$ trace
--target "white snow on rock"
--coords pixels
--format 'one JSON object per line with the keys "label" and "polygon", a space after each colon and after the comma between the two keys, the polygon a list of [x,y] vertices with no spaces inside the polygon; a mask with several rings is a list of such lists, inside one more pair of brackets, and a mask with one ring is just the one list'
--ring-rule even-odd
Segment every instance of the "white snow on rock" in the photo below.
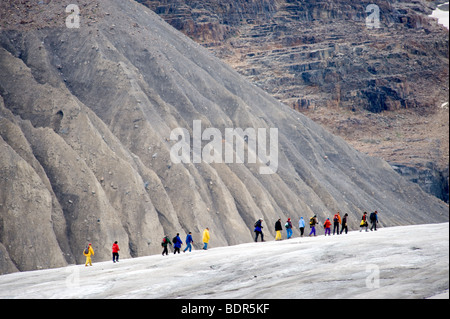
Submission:
{"label": "white snow on rock", "polygon": [[[449,12],[448,8],[449,6],[449,2],[446,3],[440,6],[435,10],[434,10],[430,16],[431,17],[438,19],[438,23],[443,25],[444,26],[448,29],[449,29]],[[440,9],[442,8],[445,8],[445,10]]]}
{"label": "white snow on rock", "polygon": [[[123,259],[118,263],[93,261],[93,266],[76,265],[60,268],[9,274],[0,276],[0,298],[151,298],[252,299],[341,298],[449,298],[449,223],[382,228],[372,232],[353,231],[343,235],[294,238],[288,240],[251,243],[196,251],[166,256],[156,255],[131,259]],[[214,230],[211,230],[210,246],[214,247]]]}

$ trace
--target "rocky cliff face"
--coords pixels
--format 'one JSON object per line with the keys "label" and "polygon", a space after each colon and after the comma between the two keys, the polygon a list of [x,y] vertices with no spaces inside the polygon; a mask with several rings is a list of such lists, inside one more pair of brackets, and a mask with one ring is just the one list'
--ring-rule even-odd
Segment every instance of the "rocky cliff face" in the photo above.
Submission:
{"label": "rocky cliff face", "polygon": [[[375,113],[383,111],[434,105],[445,102],[448,85],[448,32],[442,32],[442,28],[425,16],[431,13],[432,4],[428,1],[379,1],[301,1],[268,1],[264,0],[242,1],[204,1],[194,0],[182,1],[140,0],[177,28],[213,50],[216,54],[232,64],[239,72],[245,75],[267,91],[294,108],[302,109],[337,106],[353,109],[366,109]],[[372,4],[376,4],[379,18],[379,28],[372,28],[370,23],[366,25],[366,17],[376,15],[367,7]]]}
{"label": "rocky cliff face", "polygon": [[[273,225],[276,219],[307,217],[316,213],[321,220],[336,211],[347,212],[351,218],[351,226],[356,228],[362,211],[379,210],[384,226],[448,221],[448,206],[399,176],[386,162],[358,152],[342,140],[253,85],[206,50],[178,32],[140,4],[132,0],[79,1],[81,19],[80,28],[67,28],[65,8],[70,1],[29,3],[29,7],[18,5],[13,1],[1,2],[1,13],[9,12],[9,20],[3,20],[0,35],[0,273],[61,266],[85,261],[81,250],[90,241],[96,250],[95,260],[109,260],[112,242],[118,239],[123,257],[141,256],[160,252],[160,241],[163,235],[192,231],[195,242],[200,243],[202,230],[209,226],[212,237],[211,246],[231,245],[252,240],[254,220],[261,217],[265,220],[265,233],[268,239],[274,236]],[[278,163],[276,174],[259,174],[262,164],[242,163],[173,163],[170,154],[175,142],[169,138],[173,129],[184,128],[194,137],[194,120],[200,120],[203,129],[216,128],[223,133],[226,128],[278,128]]]}
{"label": "rocky cliff face", "polygon": [[433,165],[429,165],[428,167],[419,169],[414,167],[403,165],[396,164],[392,166],[397,172],[406,178],[416,183],[422,180],[421,186],[427,193],[433,194],[437,197],[448,203],[450,198],[448,196],[449,192],[448,186],[449,176],[449,170],[442,172],[434,167]]}
{"label": "rocky cliff face", "polygon": [[[159,0],[139,0],[157,13],[169,23],[209,49],[232,66],[240,73],[284,103],[301,112],[343,138],[359,150],[397,164],[421,171],[433,165],[436,174],[444,174],[448,169],[448,104],[444,111],[439,107],[448,100],[448,51],[448,31],[428,16],[436,6],[437,1],[318,1],[254,0],[250,1],[182,0],[173,1]],[[413,178],[428,191],[427,182],[419,174]],[[375,17],[379,15],[379,28],[370,28],[375,23],[371,18],[366,25],[366,17]],[[374,4],[378,6],[377,12],[369,6]]]}

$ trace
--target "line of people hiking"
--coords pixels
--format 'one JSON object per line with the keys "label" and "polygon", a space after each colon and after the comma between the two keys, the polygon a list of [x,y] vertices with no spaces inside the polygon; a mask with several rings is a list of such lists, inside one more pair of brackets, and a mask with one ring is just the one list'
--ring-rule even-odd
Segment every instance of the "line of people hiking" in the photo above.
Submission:
{"label": "line of people hiking", "polygon": [[[168,246],[173,244],[174,248],[174,254],[180,254],[180,250],[183,243],[178,232],[171,242],[167,235],[162,239],[161,245],[163,249],[162,255],[168,255]],[[92,257],[95,253],[91,243],[89,243],[84,250],[83,254],[86,258],[85,266],[92,266]],[[112,246],[112,259],[113,263],[119,262],[119,253],[120,249],[117,241],[115,241]],[[192,250],[192,245],[194,242],[191,231],[186,235],[186,247],[183,252],[189,251],[190,253]],[[210,238],[209,228],[207,227],[203,233],[203,249],[207,250],[208,245]]]}
{"label": "line of people hiking", "polygon": [[[86,258],[85,266],[92,266],[92,258],[95,254],[94,250],[91,243],[89,243],[86,247],[83,252],[83,254]],[[119,262],[119,253],[120,249],[117,241],[115,241],[112,246],[112,259],[113,263]]]}
{"label": "line of people hiking", "polygon": [[[168,255],[168,247],[169,245],[173,245],[174,249],[174,254],[178,253],[180,255],[180,251],[182,244],[183,246],[183,242],[180,237],[179,233],[176,235],[171,242],[167,234],[163,239],[160,245],[164,248],[163,249],[162,255]],[[203,242],[203,250],[207,250],[210,238],[209,228],[207,226],[203,232],[202,240]],[[185,253],[188,249],[190,253],[192,250],[192,244],[194,244],[194,242],[191,231],[189,232],[186,237],[186,248],[182,251]]]}
{"label": "line of people hiking", "polygon": [[[370,230],[372,231],[375,230],[376,232],[377,228],[378,218],[378,213],[376,210],[369,215],[369,221],[371,222],[371,226]],[[368,232],[368,229],[367,212],[364,212],[361,220],[360,227],[360,233],[365,227],[365,231]]]}
{"label": "line of people hiking", "polygon": [[[333,225],[333,235],[338,235],[343,233],[348,234],[348,220],[349,216],[346,212],[342,218],[339,211],[333,217],[332,221],[328,217],[322,225],[326,235],[331,236],[331,228]],[[378,211],[373,211],[368,218],[367,216],[368,212],[364,212],[361,218],[360,231],[364,229],[368,232],[368,221],[372,222],[371,223],[370,231],[377,230],[378,216]],[[255,236],[254,241],[257,242],[259,237],[261,237],[261,241],[264,241],[264,235],[262,231],[263,227],[262,225],[263,219],[261,218],[255,222],[254,228]],[[309,219],[310,232],[308,236],[317,236],[316,228],[320,225],[316,214]],[[283,226],[282,228],[281,217],[275,223],[275,234],[276,232],[275,241],[282,240],[282,234]],[[293,225],[291,220],[289,217],[284,225],[286,232],[287,239],[291,238],[293,234]],[[300,237],[303,237],[305,232],[306,223],[303,217],[300,217],[298,226],[300,233]]]}
{"label": "line of people hiking", "polygon": [[[331,236],[331,226],[333,225],[333,235],[337,234],[348,233],[348,213],[344,214],[342,220],[339,211],[333,217],[333,224],[328,217],[323,224],[325,235]],[[166,234],[161,243],[163,250],[162,255],[168,255],[168,246],[173,244],[174,250],[174,254],[180,254],[181,247],[183,243],[179,233],[171,240]],[[366,212],[363,213],[360,224],[360,233],[365,227],[365,231],[368,232],[368,222],[371,221],[371,231],[377,230],[378,216],[378,212],[374,211],[368,217]],[[255,222],[254,227],[255,237],[254,241],[257,242],[260,236],[263,243],[264,241],[264,235],[262,231],[263,227],[262,225],[263,219],[261,218]],[[83,253],[86,258],[85,266],[92,266],[92,256],[94,256],[94,251],[90,242],[86,247]],[[317,236],[316,232],[316,228],[319,224],[316,214],[309,219],[310,231],[309,236]],[[119,253],[120,249],[116,240],[112,246],[112,259],[114,263],[119,262]],[[276,241],[282,240],[282,230],[281,217],[275,222]],[[203,242],[203,250],[207,250],[210,238],[209,228],[207,226],[203,232],[202,240]],[[183,252],[189,251],[191,253],[194,242],[191,231],[186,235],[186,246]],[[287,239],[291,238],[293,234],[293,224],[289,217],[285,224]],[[306,225],[304,218],[300,217],[298,225],[300,233],[300,237],[303,237]]]}

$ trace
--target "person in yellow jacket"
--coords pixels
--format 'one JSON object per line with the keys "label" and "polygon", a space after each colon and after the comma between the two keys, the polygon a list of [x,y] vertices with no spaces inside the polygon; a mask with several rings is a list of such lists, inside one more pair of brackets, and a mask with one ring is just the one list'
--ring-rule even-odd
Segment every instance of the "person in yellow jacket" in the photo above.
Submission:
{"label": "person in yellow jacket", "polygon": [[204,245],[203,249],[206,250],[207,250],[207,247],[209,242],[210,236],[209,229],[208,227],[204,230],[203,235],[203,241]]}
{"label": "person in yellow jacket", "polygon": [[84,256],[86,257],[86,261],[85,265],[87,268],[88,264],[91,266],[92,266],[92,262],[91,257],[92,256],[94,255],[94,251],[90,242],[89,244],[83,252]]}

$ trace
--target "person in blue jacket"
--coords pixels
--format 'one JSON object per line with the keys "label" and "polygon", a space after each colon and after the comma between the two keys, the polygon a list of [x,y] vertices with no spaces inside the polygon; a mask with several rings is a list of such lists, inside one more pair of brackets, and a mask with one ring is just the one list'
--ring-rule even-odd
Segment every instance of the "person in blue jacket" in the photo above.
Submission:
{"label": "person in blue jacket", "polygon": [[293,226],[290,218],[289,217],[285,225],[286,230],[287,234],[287,239],[291,238],[293,233],[293,229],[292,231]]}
{"label": "person in blue jacket", "polygon": [[374,228],[376,232],[377,230],[378,217],[378,213],[379,212],[375,211],[371,213],[369,217],[370,221],[372,225],[370,229],[372,232]]}
{"label": "person in blue jacket", "polygon": [[255,226],[254,232],[256,233],[255,238],[255,242],[257,242],[259,234],[260,236],[261,234],[261,241],[264,242],[262,230],[263,227],[262,224],[263,219],[261,218],[255,223],[254,227]]}
{"label": "person in blue jacket", "polygon": [[174,250],[174,254],[176,254],[178,252],[180,255],[180,249],[182,244],[183,244],[180,237],[179,238],[179,234],[178,232],[175,238],[173,238]]}
{"label": "person in blue jacket", "polygon": [[303,237],[305,226],[305,222],[302,216],[299,221],[299,228],[301,236],[302,237]]}
{"label": "person in blue jacket", "polygon": [[189,252],[191,252],[193,240],[191,233],[190,231],[186,238],[186,245],[187,245],[185,249],[182,251],[185,252],[189,249]]}

